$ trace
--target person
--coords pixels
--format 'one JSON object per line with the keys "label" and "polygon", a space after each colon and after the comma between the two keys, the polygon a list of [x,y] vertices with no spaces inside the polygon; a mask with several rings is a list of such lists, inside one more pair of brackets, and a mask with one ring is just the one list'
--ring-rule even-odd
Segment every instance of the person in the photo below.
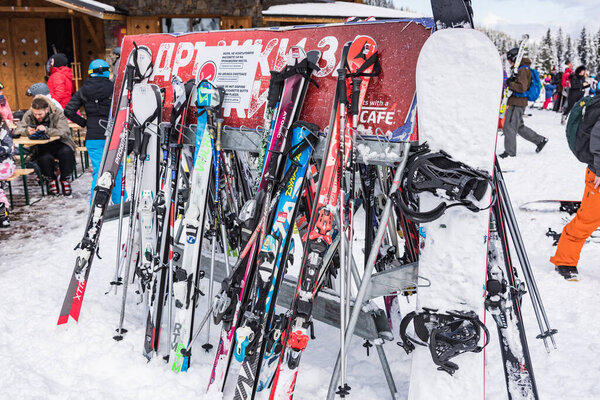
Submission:
{"label": "person", "polygon": [[63,110],[62,105],[55,99],[51,95],[47,84],[42,82],[38,83],[34,83],[28,88],[26,92],[26,96],[30,97],[34,97],[37,95],[43,95],[47,97],[57,109]]}
{"label": "person", "polygon": [[[504,134],[504,152],[498,156],[502,158],[511,157],[515,157],[517,148],[516,143],[517,134],[536,145],[536,152],[539,153],[547,143],[548,139],[538,134],[530,128],[525,126],[523,120],[523,115],[528,104],[528,100],[524,94],[529,88],[532,82],[532,74],[530,69],[531,61],[529,58],[523,57],[516,76],[512,76],[507,80],[507,84],[512,93],[508,101],[508,108],[506,112],[505,121],[503,130]],[[507,58],[511,66],[514,66],[519,49],[514,47],[507,54]]]}
{"label": "person", "polygon": [[574,218],[564,227],[558,242],[555,255],[550,258],[550,262],[555,265],[555,269],[567,280],[578,280],[578,272],[577,266],[579,261],[581,250],[586,240],[600,225],[600,101],[600,97],[588,105],[577,132],[576,146],[574,152],[578,159],[587,164],[585,176],[585,189],[580,206]]}
{"label": "person", "polygon": [[68,60],[65,54],[59,53],[53,55],[48,61],[47,66],[47,70],[50,75],[48,81],[48,85],[51,96],[59,102],[63,109],[70,99],[74,91],[73,78],[73,72],[68,66]]}
{"label": "person", "polygon": [[545,79],[545,83],[544,87],[545,91],[545,101],[543,105],[543,109],[547,109],[549,104],[552,100],[555,89],[556,91],[556,86],[552,84],[550,76]]}
{"label": "person", "polygon": [[[2,114],[0,114],[0,181],[3,181],[9,178],[14,174],[15,168],[15,164],[13,158],[14,149],[10,130]],[[5,228],[10,226],[10,219],[8,213],[8,209],[11,207],[9,201],[3,189],[0,186],[0,228]]]}
{"label": "person", "polygon": [[562,81],[563,73],[562,71],[555,74],[552,79],[552,84],[556,86],[554,98],[553,103],[553,111],[560,112],[564,101],[562,94],[563,90]]}
{"label": "person", "polygon": [[0,115],[5,123],[10,129],[14,129],[15,125],[14,123],[13,116],[8,100],[4,94],[3,90],[4,86],[0,81]]}
{"label": "person", "polygon": [[74,153],[75,143],[71,137],[68,122],[62,111],[55,108],[44,95],[36,95],[33,100],[30,109],[24,114],[22,119],[18,124],[15,133],[29,137],[46,134],[50,137],[57,136],[61,139],[35,146],[34,151],[34,156],[44,177],[50,182],[50,194],[58,195],[58,178],[55,173],[54,162],[55,157],[59,160],[60,176],[60,185],[65,196],[71,195],[71,181],[75,159]]}
{"label": "person", "polygon": [[[65,108],[65,116],[82,127],[87,127],[86,140],[86,146],[92,165],[93,171],[92,175],[91,198],[93,195],[95,186],[102,159],[106,139],[105,128],[102,124],[108,122],[114,85],[110,80],[110,69],[106,60],[96,59],[89,64],[88,72],[90,76],[73,96]],[[120,204],[121,178],[121,169],[115,178],[116,183],[111,196],[113,203]],[[82,106],[85,110],[87,120],[77,113]]]}
{"label": "person", "polygon": [[576,103],[584,96],[584,92],[590,85],[590,83],[586,81],[586,75],[587,71],[584,65],[577,67],[574,73],[569,74],[569,88],[566,106],[565,106],[561,122],[564,126],[568,115],[575,103]]}
{"label": "person", "polygon": [[[565,61],[565,71],[563,72],[562,79],[562,85],[563,89],[562,94],[562,108],[561,112],[564,112],[564,110],[567,106],[568,93],[569,91],[570,86],[570,82],[569,78],[572,72],[573,65],[569,60]],[[563,122],[562,119],[561,122]]]}

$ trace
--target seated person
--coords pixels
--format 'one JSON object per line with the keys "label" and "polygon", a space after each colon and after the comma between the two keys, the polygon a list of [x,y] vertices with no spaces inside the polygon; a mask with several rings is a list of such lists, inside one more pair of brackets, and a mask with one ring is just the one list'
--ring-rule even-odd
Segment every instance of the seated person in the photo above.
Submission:
{"label": "seated person", "polygon": [[15,125],[14,125],[12,112],[9,104],[7,99],[4,94],[3,90],[4,86],[0,81],[0,117],[2,117],[5,123],[10,129],[14,129]]}
{"label": "seated person", "polygon": [[33,150],[35,158],[44,176],[50,181],[50,194],[58,195],[58,178],[55,173],[54,162],[55,157],[59,160],[60,176],[60,181],[62,188],[62,193],[67,196],[71,195],[70,183],[72,176],[75,159],[75,144],[70,135],[68,121],[61,110],[56,109],[52,103],[44,95],[36,95],[33,100],[31,107],[23,116],[22,120],[18,123],[15,133],[19,134],[24,137],[29,136],[38,137],[46,135],[50,137],[57,136],[61,139],[35,146]]}

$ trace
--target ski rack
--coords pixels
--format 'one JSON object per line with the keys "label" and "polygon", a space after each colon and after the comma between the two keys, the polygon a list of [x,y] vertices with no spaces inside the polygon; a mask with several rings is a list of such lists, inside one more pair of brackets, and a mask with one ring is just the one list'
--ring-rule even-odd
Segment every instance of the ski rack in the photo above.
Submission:
{"label": "ski rack", "polygon": [[[369,273],[364,282],[352,257],[352,274],[356,287],[368,287],[360,297],[361,306],[357,312],[359,317],[345,328],[350,335],[354,335],[373,342],[392,398],[397,398],[398,392],[383,347],[384,341],[393,341],[394,335],[390,329],[386,313],[371,300],[377,297],[412,291],[424,285],[419,285],[418,262],[399,265],[381,272]],[[358,136],[355,144],[358,150],[357,163],[368,164],[404,167],[410,146],[409,142],[391,142],[383,135],[381,140],[366,140]],[[221,145],[222,150],[242,151],[258,153],[262,137],[258,130],[245,127],[234,127],[224,126]],[[313,318],[336,328],[342,329],[340,319],[340,295],[330,288],[322,288],[316,297],[312,314]],[[297,280],[284,277],[276,301],[277,305],[289,309],[297,287]],[[213,281],[220,283],[226,278],[226,267],[222,253],[215,262]],[[322,161],[326,144],[326,137],[322,135],[312,155],[316,159]],[[200,268],[208,278],[210,267],[210,257],[201,254]],[[339,353],[338,361],[334,367],[332,379],[339,373]],[[351,310],[357,299],[351,298]],[[328,398],[332,397],[330,391]]]}
{"label": "ski rack", "polygon": [[[364,164],[371,164],[393,166],[401,161],[403,154],[403,142],[389,142],[387,138],[379,140],[366,140],[357,136],[356,145],[358,150],[357,159],[357,163]],[[236,128],[224,126],[222,136],[222,150],[247,151],[253,153],[258,153],[262,139],[260,134],[257,130],[243,127]],[[326,136],[321,136],[319,142],[313,152],[313,157],[322,160],[326,143]]]}

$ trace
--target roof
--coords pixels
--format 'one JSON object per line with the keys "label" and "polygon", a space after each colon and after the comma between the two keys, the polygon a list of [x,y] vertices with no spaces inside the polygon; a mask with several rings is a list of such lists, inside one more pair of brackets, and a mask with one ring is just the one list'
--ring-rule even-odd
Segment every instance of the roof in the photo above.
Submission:
{"label": "roof", "polygon": [[126,12],[110,5],[93,0],[45,0],[47,1],[66,8],[99,18],[106,19],[118,15],[125,15]]}
{"label": "roof", "polygon": [[353,16],[358,17],[371,17],[391,19],[396,18],[417,18],[422,17],[422,15],[410,12],[393,9],[350,2],[334,1],[330,2],[313,2],[278,5],[272,6],[261,12],[266,16],[294,16],[327,17],[337,17],[344,18]]}

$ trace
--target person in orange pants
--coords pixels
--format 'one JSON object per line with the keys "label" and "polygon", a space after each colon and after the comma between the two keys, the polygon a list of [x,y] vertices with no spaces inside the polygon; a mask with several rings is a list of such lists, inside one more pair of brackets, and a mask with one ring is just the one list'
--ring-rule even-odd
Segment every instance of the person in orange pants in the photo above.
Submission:
{"label": "person in orange pants", "polygon": [[556,266],[556,270],[567,280],[578,280],[578,274],[577,265],[579,261],[581,250],[586,240],[600,225],[600,166],[600,98],[587,106],[585,114],[579,126],[574,153],[580,161],[588,164],[585,177],[585,189],[581,204],[575,217],[564,227],[558,243],[555,255],[549,259]]}
{"label": "person in orange pants", "polygon": [[564,227],[558,243],[556,253],[550,260],[556,266],[559,273],[569,280],[577,280],[577,266],[582,248],[586,240],[600,225],[600,177],[597,177],[588,167],[586,170],[585,189],[580,208],[579,208],[575,217]]}

